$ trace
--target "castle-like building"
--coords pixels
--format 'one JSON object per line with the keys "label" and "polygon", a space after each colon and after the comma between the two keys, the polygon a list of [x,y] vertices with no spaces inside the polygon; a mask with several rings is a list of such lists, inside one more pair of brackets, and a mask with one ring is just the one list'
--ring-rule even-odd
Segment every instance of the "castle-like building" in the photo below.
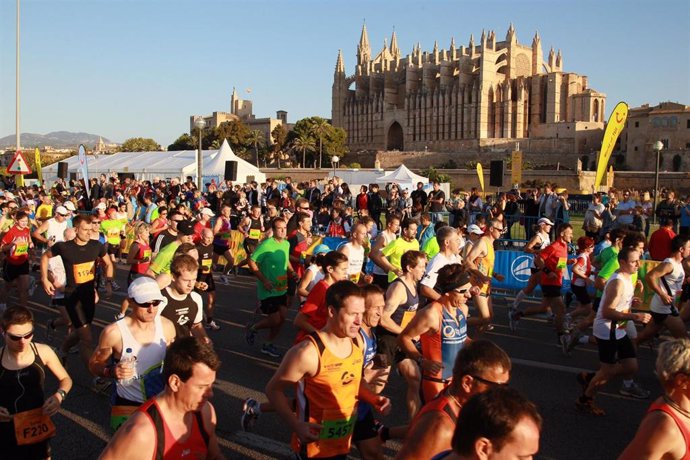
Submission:
{"label": "castle-like building", "polygon": [[[377,55],[372,55],[366,25],[362,29],[354,75],[347,75],[341,50],[338,54],[332,89],[332,125],[346,129],[349,150],[393,150],[478,151],[487,146],[510,145],[521,139],[561,139],[555,149],[561,153],[586,154],[598,149],[603,129],[606,95],[589,88],[587,76],[563,71],[563,56],[552,48],[545,60],[539,35],[535,34],[531,46],[518,43],[516,32],[511,23],[504,41],[497,41],[495,31],[483,32],[477,44],[471,35],[468,46],[457,46],[453,38],[448,49],[440,49],[436,42],[431,52],[423,51],[418,43],[406,57],[399,49],[395,32]],[[535,142],[531,150],[549,147],[553,142]]]}

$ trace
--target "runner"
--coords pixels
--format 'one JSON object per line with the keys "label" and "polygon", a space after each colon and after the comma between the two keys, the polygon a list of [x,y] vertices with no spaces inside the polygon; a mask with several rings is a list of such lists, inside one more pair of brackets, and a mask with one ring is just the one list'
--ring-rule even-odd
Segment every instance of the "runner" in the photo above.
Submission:
{"label": "runner", "polygon": [[130,270],[128,274],[127,281],[128,286],[136,279],[145,275],[150,267],[152,251],[149,242],[149,225],[144,222],[137,222],[134,226],[135,241],[130,246],[126,262],[130,265]]}
{"label": "runner", "polygon": [[381,266],[386,269],[388,276],[387,282],[389,286],[393,280],[402,275],[403,272],[401,259],[404,254],[409,251],[420,251],[419,243],[415,237],[418,224],[414,219],[404,219],[400,225],[401,233],[400,237],[392,241],[380,251],[379,261]]}
{"label": "runner", "polygon": [[439,453],[450,449],[459,413],[468,400],[474,395],[489,391],[492,387],[507,385],[510,378],[511,362],[506,352],[492,342],[485,340],[479,340],[468,344],[458,353],[451,371],[453,376],[452,383],[433,399],[424,406],[413,420],[406,436],[406,440],[396,459],[413,459],[430,458]]}
{"label": "runner", "polygon": [[538,453],[542,420],[536,406],[514,389],[498,386],[471,398],[463,407],[459,415],[452,443],[453,450],[438,455],[432,460],[488,459],[492,460],[505,459],[532,459]]}
{"label": "runner", "polygon": [[216,289],[212,271],[214,254],[214,238],[213,231],[208,228],[203,228],[201,235],[201,239],[196,245],[198,256],[199,267],[195,291],[201,295],[203,292],[207,293],[207,301],[204,309],[206,324],[206,328],[215,331],[220,330],[220,326],[214,321],[214,311],[216,296]]}
{"label": "runner", "polygon": [[398,336],[413,318],[419,306],[419,295],[417,289],[417,285],[424,275],[426,264],[426,255],[420,251],[412,250],[406,252],[402,257],[400,263],[403,268],[399,277],[391,283],[386,293],[386,303],[377,332],[378,342],[378,350],[385,358],[383,365],[387,367],[395,367],[400,374],[405,378],[407,385],[406,400],[409,417],[412,418],[420,408],[420,370],[416,362],[405,356],[398,346]]}
{"label": "runner", "polygon": [[328,318],[328,314],[326,302],[326,293],[329,287],[336,282],[347,279],[348,260],[346,256],[336,251],[329,251],[323,258],[321,265],[325,277],[317,283],[310,292],[305,302],[301,307],[295,318],[294,324],[298,329],[295,343],[299,342],[315,331],[321,330],[326,324]]}
{"label": "runner", "polygon": [[420,284],[420,292],[429,303],[440,299],[442,294],[435,290],[440,269],[448,265],[460,263],[463,259],[459,256],[461,237],[457,229],[447,226],[440,229],[436,235],[436,240],[438,241],[440,252],[431,259],[427,265],[425,274]]}
{"label": "runner", "polygon": [[117,207],[111,205],[106,214],[107,218],[101,221],[100,227],[100,231],[105,235],[107,244],[107,251],[113,263],[117,262],[117,258],[120,248],[120,244],[125,228],[126,223],[118,218],[117,213]]}
{"label": "runner", "polygon": [[[358,400],[368,402],[380,413],[387,413],[390,409],[389,398],[372,394],[361,382],[363,359],[362,351],[355,341],[358,336],[362,317],[365,310],[365,301],[361,289],[349,281],[339,281],[327,290],[328,322],[322,331],[316,332],[289,350],[278,369],[266,387],[266,394],[271,404],[293,432],[293,448],[299,459],[328,458],[345,460],[350,451],[351,438],[356,419],[356,405]],[[296,387],[298,407],[296,415],[285,392],[290,387]]]}
{"label": "runner", "polygon": [[[219,257],[224,256],[226,263],[222,270],[222,278],[231,271],[234,265],[234,256],[230,248],[229,242],[231,237],[231,213],[232,209],[229,205],[224,204],[218,217],[213,227],[213,266],[217,265]],[[227,282],[227,279],[220,278],[222,282]]]}
{"label": "runner", "polygon": [[690,460],[690,397],[687,392],[690,387],[690,341],[686,338],[680,338],[663,343],[660,347],[656,362],[656,374],[659,379],[665,394],[652,403],[640,425],[635,437],[622,453],[618,460],[633,460],[641,458],[650,459],[663,459],[668,458]]}
{"label": "runner", "polygon": [[[50,458],[51,453],[48,439],[55,433],[53,424],[50,420],[59,410],[72,386],[72,381],[52,348],[47,345],[32,342],[35,330],[32,312],[22,306],[14,306],[5,310],[2,315],[2,328],[4,339],[4,345],[0,351],[0,444],[3,458],[29,460]],[[58,390],[46,399],[44,393],[44,384],[47,367],[58,381]],[[30,429],[31,423],[37,419],[46,426],[46,431]]]}
{"label": "runner", "polygon": [[290,263],[296,275],[296,279],[291,277],[288,281],[287,298],[287,303],[288,307],[292,305],[292,300],[296,293],[298,281],[302,278],[305,272],[303,253],[312,245],[311,226],[311,217],[305,213],[298,213],[297,222],[297,228],[289,236],[288,240],[290,247]]}
{"label": "runner", "polygon": [[[540,271],[535,264],[535,260],[542,249],[547,247],[551,244],[550,237],[550,233],[553,226],[553,222],[546,218],[540,218],[537,222],[537,229],[534,235],[528,242],[524,249],[525,253],[533,255],[530,265],[530,270],[531,274],[526,287],[520,290],[516,296],[511,307],[508,311],[509,327],[514,333],[517,329],[519,318],[518,312],[521,303],[525,297],[531,295],[539,283],[540,279]],[[523,315],[528,315],[542,312],[542,306],[533,306],[524,310]]]}
{"label": "runner", "polygon": [[674,338],[687,337],[686,325],[680,315],[682,288],[686,278],[682,262],[686,257],[690,256],[690,242],[687,237],[678,235],[673,238],[670,243],[671,255],[645,275],[647,284],[654,293],[650,303],[650,311],[652,319],[636,339],[637,345],[659,334],[665,326]]}
{"label": "runner", "polygon": [[[62,258],[58,256],[54,256],[48,260],[48,277],[55,288],[55,292],[51,299],[51,306],[55,307],[60,313],[58,317],[52,317],[47,321],[45,330],[46,338],[46,342],[51,342],[56,331],[57,327],[64,326],[68,329],[68,335],[71,331],[72,325],[68,314],[65,307],[65,295],[64,291],[66,280],[66,273]],[[68,241],[73,240],[76,236],[75,228],[68,228],[64,230],[63,241]]]}
{"label": "runner", "polygon": [[[167,346],[175,339],[175,327],[171,321],[157,313],[164,298],[155,280],[147,277],[135,279],[128,287],[129,302],[134,308],[128,316],[105,327],[100,336],[98,345],[90,359],[89,370],[96,377],[115,378],[115,392],[111,400],[111,415],[110,426],[115,432],[137,408],[148,399],[158,394],[164,387],[162,368]],[[126,362],[126,359],[134,359],[134,363]]]}
{"label": "runner", "polygon": [[478,321],[471,322],[479,327],[479,332],[493,329],[491,322],[493,318],[493,305],[491,297],[491,282],[494,278],[500,282],[505,279],[504,275],[494,271],[494,264],[495,258],[494,247],[494,243],[505,231],[502,223],[496,220],[492,220],[484,236],[475,243],[465,259],[464,262],[467,268],[473,272],[481,282],[480,291],[479,295],[474,298],[476,307],[480,315]]}
{"label": "runner", "polygon": [[[469,273],[459,264],[450,264],[439,270],[437,289],[443,293],[441,297],[417,313],[397,338],[402,350],[410,359],[414,360],[422,371],[422,391],[423,403],[429,402],[451,382],[453,367],[457,354],[462,350],[467,341],[467,323],[468,311],[467,302],[477,289],[472,287]],[[421,350],[417,350],[416,343],[418,336],[421,343]]]}
{"label": "runner", "polygon": [[58,206],[55,210],[55,216],[46,220],[32,232],[32,237],[39,242],[46,245],[47,247],[51,247],[54,243],[64,241],[64,232],[69,226],[71,220],[69,211],[63,206]]}
{"label": "runner", "polygon": [[159,306],[160,315],[168,319],[175,325],[176,339],[191,335],[207,343],[211,343],[202,325],[203,309],[203,302],[201,297],[197,292],[193,292],[196,283],[199,264],[197,260],[187,254],[176,256],[171,265],[172,280],[169,286],[161,290],[165,301]]}
{"label": "runner", "polygon": [[388,270],[390,265],[385,257],[381,252],[386,247],[398,237],[396,235],[400,228],[400,217],[396,214],[388,214],[386,217],[386,228],[378,233],[377,238],[370,252],[369,257],[374,264],[373,271],[373,282],[384,290],[388,288]]}
{"label": "runner", "polygon": [[257,322],[248,322],[245,331],[245,339],[249,345],[253,345],[258,331],[262,329],[269,329],[268,340],[263,344],[261,352],[275,358],[279,358],[281,354],[273,343],[279,334],[287,314],[287,282],[288,276],[296,276],[289,262],[289,244],[286,238],[286,221],[281,218],[273,220],[273,236],[263,241],[252,254],[249,260],[249,266],[257,278],[257,291],[261,311],[266,317]]}
{"label": "runner", "polygon": [[220,364],[218,357],[210,346],[193,337],[185,337],[175,341],[168,349],[163,366],[164,391],[141,406],[114,435],[99,458],[103,460],[149,460],[153,458],[165,460],[174,460],[184,457],[217,460],[224,459],[219,447],[215,429],[217,422],[215,409],[209,400],[213,395],[213,387]]}
{"label": "runner", "polygon": [[575,296],[579,304],[578,308],[568,315],[573,318],[580,316],[589,316],[592,311],[592,300],[587,289],[588,285],[593,285],[594,283],[590,276],[592,272],[591,260],[590,257],[594,249],[594,239],[585,236],[578,238],[577,243],[578,253],[572,268],[571,291]]}
{"label": "runner", "polygon": [[3,273],[5,284],[0,297],[0,311],[4,310],[7,304],[7,300],[11,288],[15,287],[17,291],[18,303],[20,305],[26,306],[29,295],[29,288],[30,268],[29,263],[30,255],[30,251],[33,247],[29,226],[29,217],[24,211],[18,211],[14,217],[14,225],[5,233],[0,242],[0,253],[5,254]]}
{"label": "runner", "polygon": [[315,285],[324,278],[325,274],[323,270],[323,263],[325,255],[331,250],[326,244],[320,244],[314,248],[312,255],[309,259],[308,265],[304,271],[304,274],[300,280],[297,287],[297,293],[300,297],[300,307],[303,305]]}
{"label": "runner", "polygon": [[367,230],[365,225],[361,223],[354,224],[349,241],[345,244],[339,247],[338,251],[347,257],[348,261],[348,278],[356,284],[360,283],[360,278],[366,283],[373,279],[364,273],[365,249],[364,245],[367,240]]}
{"label": "runner", "polygon": [[244,236],[243,246],[247,255],[247,260],[240,262],[239,267],[248,263],[253,253],[256,249],[261,239],[262,235],[265,231],[264,219],[261,213],[261,206],[257,205],[253,205],[250,210],[250,214],[244,218],[238,228],[240,232],[242,232]]}
{"label": "runner", "polygon": [[186,220],[184,216],[177,210],[169,210],[168,224],[168,228],[157,235],[159,236],[152,236],[152,257],[155,257],[161,250],[163,248],[174,241],[178,238],[178,231],[177,226],[182,222]]}
{"label": "runner", "polygon": [[[77,234],[74,240],[57,243],[47,250],[41,258],[41,278],[43,287],[47,294],[52,296],[55,292],[55,287],[48,277],[48,262],[51,257],[58,256],[62,258],[66,273],[65,296],[65,306],[74,330],[64,341],[60,350],[60,356],[65,362],[67,354],[71,347],[78,344],[81,358],[87,366],[93,350],[91,324],[94,318],[96,298],[95,274],[96,264],[100,258],[105,268],[105,297],[109,299],[112,295],[112,283],[114,268],[103,244],[91,238],[92,225],[90,216],[78,215],[72,221]],[[95,384],[101,384],[97,379]]]}
{"label": "runner", "polygon": [[[631,309],[640,301],[634,298],[634,289],[631,277],[639,268],[639,251],[625,246],[620,251],[617,257],[621,268],[610,278],[605,287],[600,306],[597,312],[593,330],[598,343],[600,367],[596,374],[583,372],[578,375],[578,382],[582,385],[583,393],[576,402],[576,406],[579,410],[598,416],[605,415],[605,411],[596,405],[593,398],[599,388],[618,375],[631,375],[637,372],[638,366],[635,349],[626,332],[625,325],[627,321],[646,323],[652,318],[648,313],[631,313]],[[621,391],[624,395],[644,399],[649,396],[649,392],[630,379],[625,379]]]}
{"label": "runner", "polygon": [[158,283],[165,286],[171,272],[171,265],[175,253],[178,247],[184,243],[192,243],[194,233],[193,228],[193,224],[189,221],[184,220],[177,223],[177,234],[176,239],[162,248],[154,258],[146,274],[151,277],[157,278],[161,276]]}

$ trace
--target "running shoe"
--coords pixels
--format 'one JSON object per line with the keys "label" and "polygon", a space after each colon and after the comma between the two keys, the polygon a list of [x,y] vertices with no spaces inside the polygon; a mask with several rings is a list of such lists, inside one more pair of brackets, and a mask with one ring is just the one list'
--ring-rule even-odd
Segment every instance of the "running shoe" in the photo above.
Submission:
{"label": "running shoe", "polygon": [[643,389],[640,385],[633,381],[633,382],[629,387],[623,384],[619,390],[619,393],[622,395],[639,399],[647,399],[650,395],[650,391]]}
{"label": "running shoe", "polygon": [[45,339],[47,343],[50,343],[54,337],[55,333],[55,328],[53,324],[53,319],[51,318],[46,322],[45,331]]}
{"label": "running shoe", "polygon": [[221,329],[221,327],[213,320],[210,322],[206,323],[206,328],[213,331],[217,331]]}
{"label": "running shoe", "polygon": [[576,345],[578,345],[581,333],[579,331],[575,330],[574,332],[569,335],[569,340],[567,346],[567,350],[569,354],[573,349],[574,349]]}
{"label": "running shoe", "polygon": [[224,284],[227,285],[229,285],[229,279],[225,274],[221,274],[219,277],[219,281]]}
{"label": "running shoe", "polygon": [[261,349],[261,353],[262,353],[274,358],[279,358],[282,356],[281,354],[275,346],[276,345],[270,344],[264,344]]}
{"label": "running shoe", "polygon": [[580,397],[575,403],[577,409],[585,413],[596,416],[605,416],[605,411],[594,403],[593,399],[585,397]]}
{"label": "running shoe", "polygon": [[243,404],[243,412],[241,418],[241,425],[243,430],[247,432],[253,431],[254,426],[260,415],[260,403],[252,398],[247,398]]}
{"label": "running shoe", "polygon": [[120,288],[120,286],[114,279],[111,284],[111,287],[113,291],[118,291]]}
{"label": "running shoe", "polygon": [[253,324],[250,322],[246,324],[245,331],[245,339],[248,345],[253,346],[255,342],[256,334],[257,336],[257,331],[253,328]]}

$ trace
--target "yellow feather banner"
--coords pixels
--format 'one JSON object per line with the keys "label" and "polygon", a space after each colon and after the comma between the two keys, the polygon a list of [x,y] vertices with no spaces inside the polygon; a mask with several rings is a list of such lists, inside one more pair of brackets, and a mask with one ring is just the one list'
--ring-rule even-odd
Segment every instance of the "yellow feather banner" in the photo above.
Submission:
{"label": "yellow feather banner", "polygon": [[484,184],[483,169],[481,163],[477,163],[476,169],[478,176],[479,181],[482,192],[484,192]]}
{"label": "yellow feather banner", "polygon": [[623,102],[619,102],[614,109],[608,121],[604,135],[600,152],[598,156],[596,175],[594,186],[595,191],[598,191],[607,170],[607,165],[615,145],[617,139],[624,128],[628,113],[628,105]]}

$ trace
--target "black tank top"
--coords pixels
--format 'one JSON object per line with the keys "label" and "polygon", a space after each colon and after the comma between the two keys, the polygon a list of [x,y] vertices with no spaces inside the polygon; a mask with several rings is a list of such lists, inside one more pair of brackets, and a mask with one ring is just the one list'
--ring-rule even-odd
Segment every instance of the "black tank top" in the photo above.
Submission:
{"label": "black tank top", "polygon": [[419,305],[419,290],[414,296],[408,287],[401,278],[397,278],[390,284],[398,283],[402,283],[405,288],[407,297],[405,302],[399,305],[394,313],[392,314],[391,318],[397,325],[402,325],[402,323],[405,312],[415,312]]}

